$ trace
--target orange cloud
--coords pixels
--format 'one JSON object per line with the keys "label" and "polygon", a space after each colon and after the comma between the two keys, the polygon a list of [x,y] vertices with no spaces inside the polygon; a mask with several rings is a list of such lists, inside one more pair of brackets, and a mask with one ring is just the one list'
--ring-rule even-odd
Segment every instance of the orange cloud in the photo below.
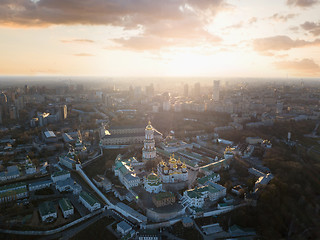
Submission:
{"label": "orange cloud", "polygon": [[269,18],[269,19],[280,22],[284,22],[288,21],[288,20],[296,17],[297,16],[299,15],[297,14],[288,14],[284,15],[277,13],[276,13],[270,17]]}
{"label": "orange cloud", "polygon": [[59,40],[63,43],[94,43],[95,41],[88,39],[73,39],[69,40]]}
{"label": "orange cloud", "polygon": [[265,38],[261,38],[253,40],[253,47],[255,51],[261,52],[268,51],[289,50],[289,49],[302,47],[320,45],[320,39],[317,39],[313,41],[297,40],[293,40],[289,37],[287,36],[279,35],[277,36]]}
{"label": "orange cloud", "polygon": [[72,54],[75,56],[84,57],[91,56],[95,56],[93,54],[85,53],[78,53],[76,54]]}
{"label": "orange cloud", "polygon": [[274,63],[274,64],[278,69],[282,70],[289,71],[297,75],[301,75],[316,76],[320,73],[320,66],[311,59],[304,59],[300,60],[288,61],[283,61]]}
{"label": "orange cloud", "polygon": [[307,22],[309,21],[306,22],[302,24],[301,23],[301,27],[305,30],[309,31],[309,33],[314,34],[312,35],[316,36],[320,35],[320,22],[317,23],[313,22]]}
{"label": "orange cloud", "polygon": [[[190,39],[199,42],[205,41],[209,43],[220,41],[220,38],[209,33],[206,27],[212,20],[218,12],[223,10],[228,7],[224,0],[164,0],[160,1],[140,0],[93,0],[89,1],[83,0],[40,0],[36,1],[26,0],[2,0],[0,3],[0,25],[4,26],[37,27],[46,27],[52,25],[72,25],[76,24],[93,25],[109,25],[122,27],[124,30],[133,29],[143,29],[138,37],[144,37],[152,41],[146,48],[151,48],[151,44],[156,48],[162,46],[162,43],[171,43],[184,45],[190,43]],[[144,41],[138,38],[135,38],[130,41],[121,39],[114,40],[119,44],[126,45],[129,47],[137,46],[138,50],[143,47],[138,43]],[[62,40],[63,43],[78,42],[90,42],[85,40],[76,39],[74,40]],[[161,40],[154,40],[157,37],[162,38]],[[158,41],[159,46],[154,44]]]}
{"label": "orange cloud", "polygon": [[318,3],[318,0],[287,0],[287,5],[291,6],[306,7],[310,7]]}

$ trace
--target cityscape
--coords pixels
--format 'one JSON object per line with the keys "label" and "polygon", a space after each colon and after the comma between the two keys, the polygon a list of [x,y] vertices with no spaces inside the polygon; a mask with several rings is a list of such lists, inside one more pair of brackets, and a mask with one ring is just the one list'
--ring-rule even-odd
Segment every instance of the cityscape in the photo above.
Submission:
{"label": "cityscape", "polygon": [[203,0],[156,1],[66,0],[13,0],[0,2],[0,157],[0,239],[59,239],[63,240],[102,239],[172,240],[194,239],[320,239],[320,61],[319,47],[320,43],[319,0],[283,0],[273,4],[269,1]]}

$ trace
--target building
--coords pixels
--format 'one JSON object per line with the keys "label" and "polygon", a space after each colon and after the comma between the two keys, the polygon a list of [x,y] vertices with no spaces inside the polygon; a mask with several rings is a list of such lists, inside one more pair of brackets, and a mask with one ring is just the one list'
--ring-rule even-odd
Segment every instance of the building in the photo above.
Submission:
{"label": "building", "polygon": [[116,159],[115,160],[115,165],[113,166],[113,170],[115,174],[116,177],[117,175],[119,179],[122,184],[128,189],[139,185],[140,183],[140,178],[138,177],[137,176],[132,166],[131,165],[130,161],[122,160],[121,155],[118,155]]}
{"label": "building", "polygon": [[234,157],[234,153],[232,152],[236,149],[229,147],[227,147],[224,152],[224,158],[228,160],[228,159],[232,159]]}
{"label": "building", "polygon": [[161,192],[152,196],[152,201],[156,207],[161,207],[175,203],[175,195],[171,192]]}
{"label": "building", "polygon": [[144,146],[142,150],[142,158],[145,162],[146,161],[152,160],[156,158],[156,152],[154,134],[154,129],[152,126],[150,120],[149,122],[145,129],[145,135]]}
{"label": "building", "polygon": [[31,161],[31,159],[27,156],[26,162],[25,169],[27,175],[31,174],[35,174],[36,172],[36,168]]}
{"label": "building", "polygon": [[71,178],[68,178],[64,180],[60,180],[55,183],[56,188],[59,192],[68,191],[72,191],[74,195],[75,194],[77,195],[81,193],[82,187],[78,184]]}
{"label": "building", "polygon": [[183,95],[184,97],[188,97],[189,95],[189,88],[188,84],[185,84],[184,87],[184,91]]}
{"label": "building", "polygon": [[213,85],[213,93],[212,97],[213,101],[219,101],[220,97],[220,81],[218,80],[214,80]]}
{"label": "building", "polygon": [[144,178],[144,187],[147,192],[154,193],[158,193],[162,191],[162,185],[160,177],[152,171],[148,176]]}
{"label": "building", "polygon": [[100,208],[101,206],[100,204],[93,195],[84,191],[82,191],[79,196],[79,201],[91,212]]}
{"label": "building", "polygon": [[79,164],[80,164],[78,160],[76,160],[77,158],[75,153],[71,151],[69,151],[68,154],[59,157],[59,163],[64,166],[70,169],[76,169],[76,165]]}
{"label": "building", "polygon": [[247,137],[246,140],[247,143],[252,145],[257,144],[261,144],[263,141],[263,139],[258,137]]}
{"label": "building", "polygon": [[39,211],[41,219],[44,222],[50,222],[57,218],[57,213],[56,208],[52,202],[51,201],[47,201],[42,203],[39,205]]}
{"label": "building", "polygon": [[198,185],[203,186],[207,185],[208,180],[209,181],[216,182],[220,181],[220,175],[217,173],[213,173],[211,174],[201,178],[197,179]]}
{"label": "building", "polygon": [[0,203],[9,202],[19,199],[25,198],[28,197],[28,193],[26,184],[22,183],[18,183],[14,184],[7,185],[0,187]]}
{"label": "building", "polygon": [[38,190],[45,188],[50,187],[53,182],[52,180],[47,180],[45,181],[35,182],[28,185],[29,189],[29,191],[33,191]]}
{"label": "building", "polygon": [[70,172],[65,170],[60,170],[62,171],[54,172],[51,176],[51,178],[54,183],[57,183],[55,182],[65,180],[69,178],[70,178]]}
{"label": "building", "polygon": [[158,165],[157,170],[162,182],[165,183],[170,183],[186,181],[188,180],[188,171],[186,165],[186,164],[181,162],[179,158],[177,161],[174,157],[174,154],[172,154],[169,159],[168,163],[161,161]]}
{"label": "building", "polygon": [[[120,145],[133,144],[144,143],[145,137],[145,128],[139,127],[112,127],[108,130],[110,134],[102,135],[100,141],[101,139],[101,145]],[[162,140],[162,134],[158,131],[154,130],[154,138],[157,142]]]}
{"label": "building", "polygon": [[255,189],[256,189],[262,186],[266,186],[274,177],[273,174],[269,173],[265,175],[262,177],[258,177],[260,178],[256,181],[255,185]]}
{"label": "building", "polygon": [[69,199],[65,198],[63,198],[59,200],[59,205],[64,217],[64,218],[68,218],[70,216],[74,214],[74,208],[71,203]]}
{"label": "building", "polygon": [[102,188],[104,191],[105,192],[106,192],[110,191],[112,187],[112,183],[104,176],[100,175],[98,175],[93,178],[93,181],[97,186],[98,187]]}
{"label": "building", "polygon": [[190,207],[198,208],[202,208],[206,199],[208,199],[211,201],[215,201],[222,197],[226,196],[226,188],[218,184],[209,181],[208,185],[200,187],[197,187],[193,189],[187,190],[184,193],[182,199],[182,204],[187,206]]}
{"label": "building", "polygon": [[189,217],[183,217],[182,220],[183,227],[187,227],[185,228],[189,227],[192,227],[193,225],[193,220]]}
{"label": "building", "polygon": [[143,229],[139,230],[139,231],[137,235],[137,239],[140,240],[157,240],[161,239],[161,237],[158,231],[153,229]]}
{"label": "building", "polygon": [[20,173],[19,168],[15,165],[11,166],[8,166],[6,171],[0,172],[0,181],[5,181],[13,179],[20,177]]}
{"label": "building", "polygon": [[123,221],[117,224],[117,231],[121,233],[124,236],[129,233],[132,229],[132,228],[129,224],[124,221]]}
{"label": "building", "polygon": [[44,141],[47,143],[54,143],[58,142],[58,138],[57,137],[54,133],[53,131],[45,131],[44,133],[43,131]]}
{"label": "building", "polygon": [[185,150],[187,148],[191,149],[193,148],[193,144],[187,144],[187,143],[180,140],[175,139],[173,136],[169,136],[164,139],[163,143],[160,144],[161,148],[167,152],[172,153],[177,152],[181,150]]}

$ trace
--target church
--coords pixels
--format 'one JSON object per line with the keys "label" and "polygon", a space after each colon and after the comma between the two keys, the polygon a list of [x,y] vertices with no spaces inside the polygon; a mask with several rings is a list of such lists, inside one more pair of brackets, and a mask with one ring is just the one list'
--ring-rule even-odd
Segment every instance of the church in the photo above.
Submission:
{"label": "church", "polygon": [[145,190],[151,193],[158,193],[162,191],[162,184],[159,176],[152,171],[146,178],[145,176],[144,182],[144,186]]}
{"label": "church", "polygon": [[187,181],[188,179],[188,171],[186,165],[186,164],[181,162],[179,158],[177,161],[174,157],[174,154],[172,154],[169,159],[168,163],[162,161],[158,164],[157,171],[158,169],[158,174],[160,177],[163,183],[171,183]]}

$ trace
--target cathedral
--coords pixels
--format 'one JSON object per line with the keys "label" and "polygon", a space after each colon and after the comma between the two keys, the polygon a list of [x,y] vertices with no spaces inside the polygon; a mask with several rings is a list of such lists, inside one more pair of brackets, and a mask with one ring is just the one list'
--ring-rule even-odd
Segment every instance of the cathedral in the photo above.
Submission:
{"label": "cathedral", "polygon": [[142,150],[142,160],[145,161],[152,160],[156,158],[156,152],[154,134],[154,129],[152,126],[150,120],[149,122],[145,129],[145,135],[144,146]]}
{"label": "cathedral", "polygon": [[162,191],[162,184],[159,176],[157,175],[152,171],[146,178],[145,176],[144,182],[144,186],[145,190],[151,193],[158,193]]}
{"label": "cathedral", "polygon": [[172,183],[186,181],[188,180],[188,171],[186,165],[186,164],[181,162],[179,158],[177,161],[172,153],[168,162],[168,163],[161,161],[158,166],[158,174],[160,177],[163,183]]}

